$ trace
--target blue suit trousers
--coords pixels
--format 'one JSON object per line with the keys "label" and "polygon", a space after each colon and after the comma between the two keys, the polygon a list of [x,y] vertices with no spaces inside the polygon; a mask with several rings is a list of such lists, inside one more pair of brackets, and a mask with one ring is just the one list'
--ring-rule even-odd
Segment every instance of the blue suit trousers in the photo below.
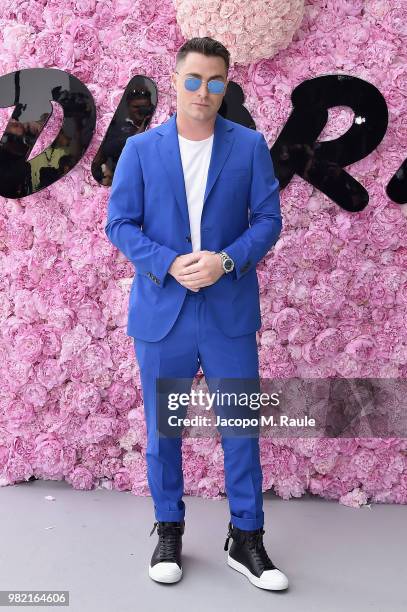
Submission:
{"label": "blue suit trousers", "polygon": [[[193,380],[201,365],[207,384],[211,377],[246,378],[258,379],[259,369],[256,332],[234,337],[226,336],[214,322],[206,307],[205,294],[202,289],[197,292],[187,291],[181,310],[172,328],[163,339],[152,342],[134,338],[135,353],[139,365],[147,430],[147,443],[146,454],[148,483],[153,500],[156,521],[183,521],[185,516],[185,504],[183,500],[184,486],[182,467],[182,437],[163,437],[158,435],[156,405],[156,378],[181,378]],[[264,526],[262,483],[263,478],[260,461],[259,436],[221,436],[224,458],[225,487],[228,500],[232,524],[243,530],[253,530]]]}

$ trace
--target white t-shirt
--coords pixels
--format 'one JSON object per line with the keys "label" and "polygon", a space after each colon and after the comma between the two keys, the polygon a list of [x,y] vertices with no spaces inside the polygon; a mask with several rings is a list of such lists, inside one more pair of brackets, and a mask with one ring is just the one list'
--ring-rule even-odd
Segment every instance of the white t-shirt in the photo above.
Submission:
{"label": "white t-shirt", "polygon": [[178,134],[179,144],[184,176],[189,215],[191,234],[192,252],[201,250],[201,239],[200,230],[202,210],[207,178],[213,143],[214,134],[203,140],[195,141],[187,139]]}

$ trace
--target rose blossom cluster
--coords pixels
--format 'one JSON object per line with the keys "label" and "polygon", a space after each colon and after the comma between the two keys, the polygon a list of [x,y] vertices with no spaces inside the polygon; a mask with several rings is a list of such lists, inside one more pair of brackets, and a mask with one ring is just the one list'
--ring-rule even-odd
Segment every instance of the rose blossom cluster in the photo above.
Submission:
{"label": "rose blossom cluster", "polygon": [[[126,333],[129,285],[135,267],[109,243],[104,232],[109,190],[96,184],[90,172],[91,163],[130,77],[142,73],[154,79],[160,91],[152,128],[166,120],[177,108],[169,79],[177,50],[184,40],[172,1],[156,3],[143,0],[40,0],[3,0],[0,10],[0,74],[31,67],[58,67],[84,80],[97,104],[97,131],[83,159],[63,180],[25,199],[0,199],[0,485],[10,485],[32,478],[66,480],[76,489],[106,487],[148,496],[145,459],[146,435],[140,379],[132,340]],[[407,16],[407,4],[402,0],[315,0],[306,3],[303,18],[289,45],[268,57],[251,57],[256,34],[234,18],[232,26],[251,63],[231,66],[229,78],[240,84],[246,94],[245,104],[271,147],[291,112],[291,92],[301,81],[322,74],[342,72],[363,78],[380,88],[389,108],[389,124],[385,137],[373,153],[346,169],[368,190],[370,202],[363,212],[349,214],[297,176],[281,193],[283,231],[273,250],[257,266],[261,295],[262,327],[257,334],[261,377],[348,378],[405,378],[407,374],[407,220],[386,195],[385,187],[402,162],[406,140],[407,48],[403,34]],[[265,490],[272,488],[285,500],[308,492],[355,507],[372,502],[407,503],[407,440],[392,438],[322,439],[288,438],[260,439]],[[224,496],[223,455],[219,439],[185,438],[183,448],[186,494],[215,498]],[[329,120],[319,140],[337,138],[353,123],[350,108],[329,109]],[[57,108],[38,144],[48,144],[59,129],[60,114]],[[272,46],[273,24],[261,34],[268,49]],[[241,10],[241,3],[228,1],[221,10]],[[210,30],[204,20],[193,36]],[[11,109],[3,109],[1,116],[4,126]],[[194,18],[208,17],[204,7]]]}

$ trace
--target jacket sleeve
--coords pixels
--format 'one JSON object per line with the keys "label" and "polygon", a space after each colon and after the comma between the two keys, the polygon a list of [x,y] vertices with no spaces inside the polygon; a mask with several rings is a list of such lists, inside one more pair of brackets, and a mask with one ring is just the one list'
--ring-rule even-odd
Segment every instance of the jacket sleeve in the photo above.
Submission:
{"label": "jacket sleeve", "polygon": [[279,193],[279,182],[274,173],[273,163],[268,146],[263,134],[259,133],[252,160],[252,180],[250,194],[250,208],[249,227],[232,243],[222,249],[234,260],[235,267],[232,273],[234,280],[238,280],[260,261],[277,241],[282,229],[282,222]]}
{"label": "jacket sleeve", "polygon": [[142,231],[144,212],[144,184],[141,165],[134,136],[127,139],[116,166],[113,178],[108,205],[108,215],[105,233],[109,239],[135,266],[138,272],[146,276],[159,287],[163,287],[168,270],[178,253],[172,249],[149,239]]}

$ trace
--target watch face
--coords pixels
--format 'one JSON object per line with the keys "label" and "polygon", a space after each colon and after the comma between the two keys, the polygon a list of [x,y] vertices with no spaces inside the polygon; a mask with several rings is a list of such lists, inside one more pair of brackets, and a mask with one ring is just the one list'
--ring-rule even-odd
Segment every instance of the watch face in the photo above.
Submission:
{"label": "watch face", "polygon": [[225,261],[225,267],[227,271],[231,271],[233,268],[233,262],[229,259]]}

